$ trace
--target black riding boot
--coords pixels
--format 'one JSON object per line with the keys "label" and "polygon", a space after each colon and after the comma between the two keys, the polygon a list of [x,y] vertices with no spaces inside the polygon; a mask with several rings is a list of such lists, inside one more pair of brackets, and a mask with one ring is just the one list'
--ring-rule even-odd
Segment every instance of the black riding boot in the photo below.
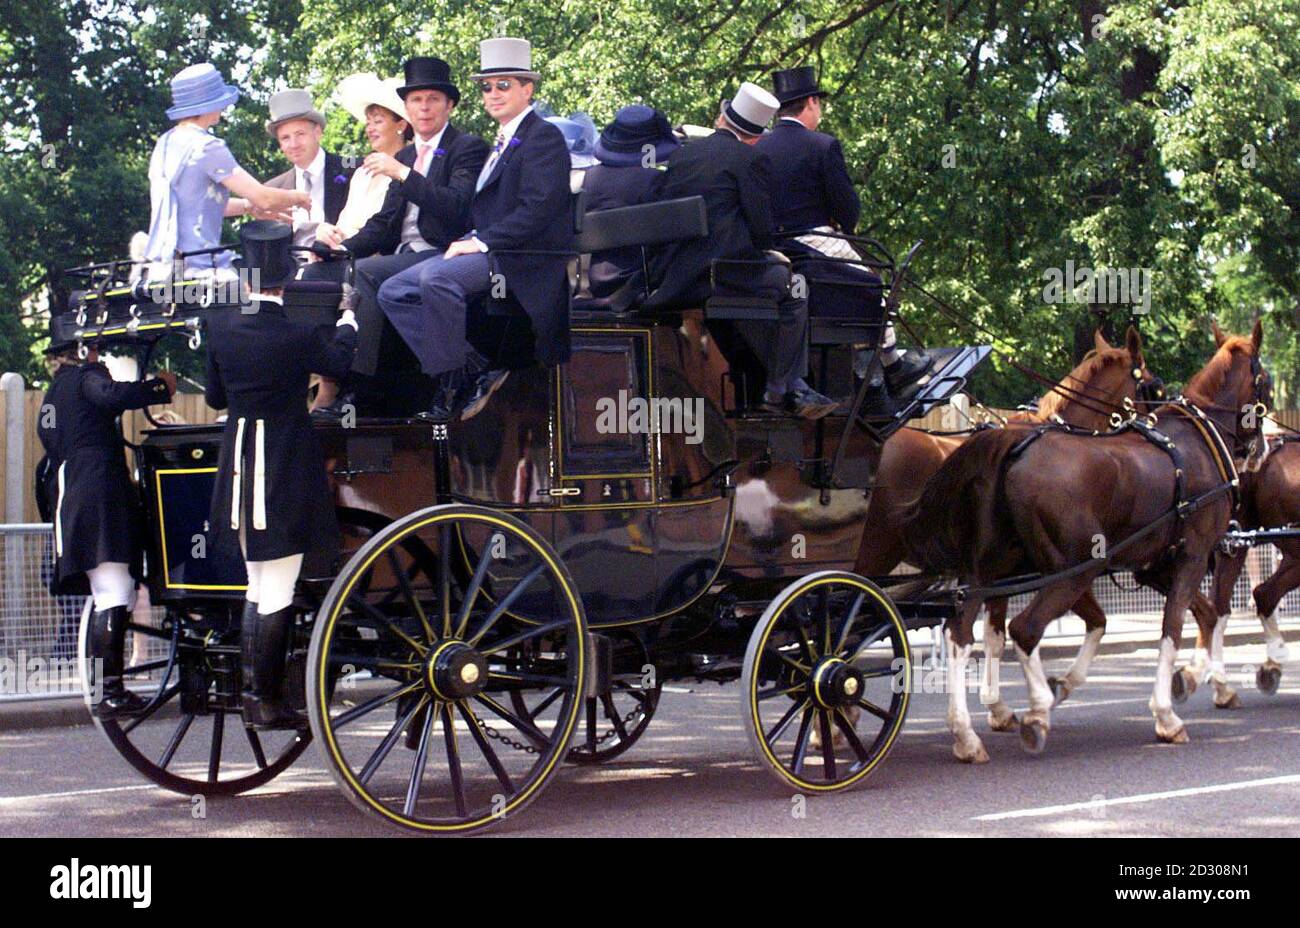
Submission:
{"label": "black riding boot", "polygon": [[245,723],[252,728],[278,727],[298,721],[297,715],[284,703],[283,692],[288,640],[293,621],[293,608],[289,607],[268,615],[259,614],[255,603],[246,602],[241,622],[241,666],[243,686],[242,706]]}
{"label": "black riding boot", "polygon": [[101,699],[93,708],[99,718],[111,718],[138,714],[150,701],[129,691],[123,680],[125,639],[130,613],[125,605],[92,613],[87,639],[88,658],[102,662],[94,667],[102,686]]}

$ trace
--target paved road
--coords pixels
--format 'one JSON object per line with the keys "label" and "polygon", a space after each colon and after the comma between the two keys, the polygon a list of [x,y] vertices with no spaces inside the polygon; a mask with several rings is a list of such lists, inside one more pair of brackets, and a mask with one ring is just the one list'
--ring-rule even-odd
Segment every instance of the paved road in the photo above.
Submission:
{"label": "paved road", "polygon": [[[540,800],[493,832],[523,835],[857,835],[1165,835],[1195,837],[1300,835],[1300,667],[1292,662],[1280,692],[1271,698],[1243,685],[1241,666],[1262,656],[1260,645],[1227,650],[1245,706],[1237,711],[1215,710],[1204,688],[1181,710],[1193,742],[1179,747],[1156,744],[1147,705],[1156,654],[1151,649],[1098,658],[1090,685],[1057,710],[1048,751],[1040,757],[1025,756],[1015,735],[982,734],[992,759],[986,766],[961,766],[950,758],[943,696],[918,693],[902,738],[885,764],[857,792],[807,799],[802,819],[795,814],[800,803],[754,762],[739,717],[739,687],[707,685],[665,693],[657,718],[639,745],[604,769],[563,768]],[[267,786],[239,798],[208,800],[205,819],[194,819],[189,799],[143,784],[91,726],[0,733],[0,835],[222,835],[389,835],[390,829],[361,815],[337,791],[312,747],[292,769]],[[1010,702],[1023,707],[1026,692],[1014,662],[1005,670]]]}

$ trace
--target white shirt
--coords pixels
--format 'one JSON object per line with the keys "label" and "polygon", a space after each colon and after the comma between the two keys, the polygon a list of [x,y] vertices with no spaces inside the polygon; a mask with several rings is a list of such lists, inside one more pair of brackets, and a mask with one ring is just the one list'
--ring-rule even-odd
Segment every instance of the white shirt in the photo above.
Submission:
{"label": "white shirt", "polygon": [[[429,250],[435,247],[423,238],[418,227],[419,206],[409,202],[402,226],[401,237],[398,250],[405,251],[409,250],[419,252]],[[423,140],[417,135],[414,140],[416,147],[416,160],[412,169],[420,164],[420,150],[422,145],[429,145],[429,151],[424,169],[421,173],[425,176],[433,161],[433,151],[438,148],[446,129],[446,125],[428,140]]]}
{"label": "white shirt", "polygon": [[494,150],[489,156],[479,176],[476,186],[476,192],[482,189],[496,164],[512,140],[520,124],[528,113],[532,112],[534,106],[530,105],[501,127],[498,134],[504,138],[500,149],[495,149],[495,138],[493,144]]}
{"label": "white shirt", "polygon": [[324,179],[325,153],[323,149],[318,148],[317,154],[307,168],[294,167],[296,190],[308,190],[305,178],[310,177],[310,195],[312,203],[310,211],[299,208],[294,208],[294,245],[310,246],[315,241],[315,229],[318,224],[325,221],[324,194]]}

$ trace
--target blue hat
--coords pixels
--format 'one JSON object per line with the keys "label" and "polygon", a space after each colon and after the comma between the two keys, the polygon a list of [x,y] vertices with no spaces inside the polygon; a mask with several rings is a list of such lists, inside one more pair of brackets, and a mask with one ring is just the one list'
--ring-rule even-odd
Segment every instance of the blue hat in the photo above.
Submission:
{"label": "blue hat", "polygon": [[236,102],[241,94],[237,88],[226,84],[222,76],[212,64],[206,62],[187,67],[174,76],[171,82],[173,104],[166,112],[167,117],[173,120],[222,110]]}
{"label": "blue hat", "polygon": [[545,120],[561,130],[571,157],[572,166],[578,168],[589,167],[597,163],[594,152],[597,139],[597,129],[591,118],[586,113],[576,112],[567,117],[557,116],[548,116]]}
{"label": "blue hat", "polygon": [[642,164],[646,145],[653,149],[656,162],[665,162],[681,144],[673,134],[667,118],[659,111],[649,106],[634,104],[622,108],[618,111],[613,122],[603,131],[595,146],[594,153],[601,163],[611,166],[632,166]]}

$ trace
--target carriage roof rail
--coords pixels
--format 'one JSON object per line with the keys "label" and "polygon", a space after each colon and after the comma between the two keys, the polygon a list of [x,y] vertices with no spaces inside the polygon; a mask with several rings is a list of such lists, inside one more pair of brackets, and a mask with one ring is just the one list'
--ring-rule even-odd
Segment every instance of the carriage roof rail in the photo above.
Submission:
{"label": "carriage roof rail", "polygon": [[[90,277],[94,272],[110,269],[114,270],[142,265],[151,264],[147,259],[135,260],[124,258],[109,261],[66,269],[63,273],[68,276],[77,276]],[[175,259],[181,259],[218,253],[224,251],[237,249],[241,246],[237,243],[228,243],[214,247],[185,252],[179,252],[175,255]]]}

